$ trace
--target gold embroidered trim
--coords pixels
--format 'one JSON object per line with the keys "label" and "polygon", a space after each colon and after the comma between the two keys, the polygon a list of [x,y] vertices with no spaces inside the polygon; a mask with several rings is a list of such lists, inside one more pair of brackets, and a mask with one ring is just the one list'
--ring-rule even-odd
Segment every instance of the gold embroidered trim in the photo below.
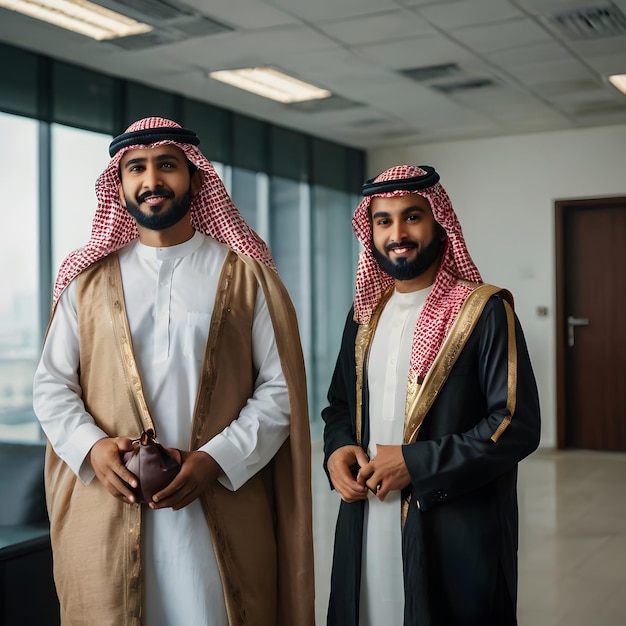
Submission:
{"label": "gold embroidered trim", "polygon": [[[235,252],[229,251],[224,262],[219,279],[210,326],[193,416],[190,446],[191,451],[197,449],[203,442],[202,424],[205,417],[210,413],[209,409],[216,386],[218,344],[226,318],[230,311],[231,301],[235,275],[235,267],[239,257]],[[204,490],[200,497],[202,508],[209,527],[214,545],[217,565],[225,593],[228,622],[234,626],[242,626],[246,623],[245,604],[241,599],[241,591],[236,580],[226,564],[234,562],[227,536],[223,532],[215,516],[216,507],[214,489]]]}
{"label": "gold embroidered trim", "polygon": [[[139,412],[141,427],[145,430],[152,428],[156,431],[145,400],[141,381],[134,357],[131,336],[124,301],[121,271],[117,254],[112,254],[105,259],[107,280],[104,281],[104,298],[110,312],[115,338],[121,354],[122,364],[130,389],[131,395]],[[142,620],[142,588],[143,566],[141,555],[142,506],[122,506],[124,526],[129,532],[128,541],[124,542],[124,554],[128,569],[127,583],[124,587],[127,625],[140,625]]]}
{"label": "gold embroidered trim", "polygon": [[153,429],[156,435],[156,430],[145,399],[141,380],[134,357],[130,331],[126,314],[123,295],[121,273],[117,254],[112,254],[107,260],[109,281],[106,286],[105,299],[108,304],[113,324],[113,329],[122,353],[122,361],[131,389],[132,395],[138,408],[143,430]]}
{"label": "gold embroidered trim", "polygon": [[480,285],[466,299],[444,343],[423,382],[407,409],[405,420],[404,439],[405,444],[415,441],[420,428],[423,421],[448,377],[451,370],[476,325],[486,303],[491,296],[503,290],[493,285]]}
{"label": "gold embroidered trim", "polygon": [[142,510],[140,506],[131,506],[127,505],[121,508],[125,528],[129,529],[129,540],[123,543],[125,560],[129,567],[127,585],[123,586],[125,596],[125,603],[129,624],[140,624],[142,615],[142,594],[141,590],[142,580],[141,540],[140,539]]}
{"label": "gold embroidered trim", "polygon": [[372,339],[383,309],[393,293],[394,287],[392,284],[383,294],[368,323],[359,326],[355,341],[356,390],[356,404],[355,419],[356,437],[358,445],[362,446],[363,424],[363,410],[362,406],[363,396],[363,386],[365,365]]}
{"label": "gold embroidered trim", "polygon": [[218,284],[216,296],[208,334],[208,339],[200,379],[193,416],[190,449],[194,450],[199,447],[201,438],[201,421],[199,417],[208,413],[211,397],[215,389],[216,379],[216,365],[217,343],[221,335],[221,329],[225,321],[229,309],[231,294],[231,289],[237,256],[234,252],[230,251],[225,259]]}
{"label": "gold embroidered trim", "polygon": [[406,422],[406,417],[409,413],[410,407],[414,404],[421,389],[423,381],[419,381],[418,377],[415,377],[415,380],[409,380],[407,386],[407,390],[405,406],[405,420]]}
{"label": "gold embroidered trim", "polygon": [[496,442],[508,427],[514,414],[516,406],[517,376],[517,347],[515,333],[515,325],[513,311],[511,306],[507,300],[503,300],[507,317],[508,337],[508,361],[507,384],[507,409],[508,413],[504,418],[492,436],[491,441]]}
{"label": "gold embroidered trim", "polygon": [[[465,301],[444,343],[421,385],[416,383],[416,388],[410,388],[411,394],[411,402],[407,401],[407,409],[405,418],[404,439],[405,444],[414,442],[417,438],[419,431],[424,419],[442,388],[467,341],[471,335],[487,302],[494,295],[500,292],[507,307],[507,322],[509,318],[509,308],[512,316],[512,310],[507,301],[512,302],[512,295],[508,291],[493,285],[485,284],[476,288]],[[402,499],[401,512],[401,523],[403,528],[408,514],[412,493]],[[511,350],[511,336],[509,328],[509,382],[507,404],[508,409],[511,392],[511,364],[510,360]],[[501,424],[502,433],[508,425]]]}

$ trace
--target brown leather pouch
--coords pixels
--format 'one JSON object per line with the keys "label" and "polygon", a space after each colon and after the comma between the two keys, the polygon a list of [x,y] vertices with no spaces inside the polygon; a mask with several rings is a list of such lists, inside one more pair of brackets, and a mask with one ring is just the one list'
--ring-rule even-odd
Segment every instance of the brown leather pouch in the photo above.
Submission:
{"label": "brown leather pouch", "polygon": [[180,470],[182,459],[182,455],[178,449],[164,447],[155,440],[155,432],[150,429],[143,432],[140,438],[133,441],[133,450],[125,453],[122,458],[126,468],[138,478],[138,487],[134,490],[138,502],[145,503],[152,501],[152,496],[164,488],[173,480]]}

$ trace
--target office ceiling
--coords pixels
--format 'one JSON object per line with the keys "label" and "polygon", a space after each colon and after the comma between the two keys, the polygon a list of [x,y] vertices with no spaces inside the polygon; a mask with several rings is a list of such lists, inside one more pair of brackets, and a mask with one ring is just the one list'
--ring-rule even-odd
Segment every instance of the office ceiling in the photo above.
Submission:
{"label": "office ceiling", "polygon": [[[626,98],[606,80],[608,75],[626,72],[626,0],[395,0],[144,0],[96,0],[100,4],[154,25],[154,32],[119,40],[98,42],[0,8],[0,41],[177,93],[344,144],[364,149],[408,143],[425,143],[626,123]],[[328,100],[288,105],[273,102],[207,78],[208,71],[268,64],[333,92]]]}

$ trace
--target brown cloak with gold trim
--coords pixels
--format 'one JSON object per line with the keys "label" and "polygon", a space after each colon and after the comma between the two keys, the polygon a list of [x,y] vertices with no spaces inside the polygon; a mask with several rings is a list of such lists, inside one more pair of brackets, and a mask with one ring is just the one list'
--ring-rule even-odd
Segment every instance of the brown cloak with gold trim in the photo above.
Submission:
{"label": "brown cloak with gold trim", "polygon": [[[219,283],[192,426],[190,449],[197,449],[235,420],[253,391],[253,374],[251,364],[251,331],[258,285],[263,289],[273,325],[291,406],[290,436],[267,466],[234,493],[216,483],[201,496],[224,588],[230,626],[309,626],[314,624],[314,591],[310,468],[310,440],[304,367],[295,312],[288,295],[276,273],[255,260],[230,252],[225,261]],[[48,446],[46,484],[54,559],[54,571],[64,625],[140,626],[142,611],[141,557],[141,506],[125,504],[111,496],[97,480],[84,485]],[[141,384],[132,355],[132,344],[125,312],[120,269],[115,253],[88,267],[79,275],[77,292],[80,341],[80,382],[86,409],[109,436],[138,437],[149,421],[142,398]]]}

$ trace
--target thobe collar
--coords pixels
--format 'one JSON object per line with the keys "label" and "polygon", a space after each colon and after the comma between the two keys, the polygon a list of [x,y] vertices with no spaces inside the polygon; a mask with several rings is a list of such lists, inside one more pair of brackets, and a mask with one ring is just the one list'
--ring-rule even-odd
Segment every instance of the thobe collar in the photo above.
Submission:
{"label": "thobe collar", "polygon": [[193,236],[188,240],[180,244],[164,247],[154,247],[143,244],[140,240],[136,239],[136,251],[141,257],[150,260],[156,260],[161,261],[169,259],[179,258],[190,255],[198,249],[204,241],[205,237],[201,232],[195,231]]}
{"label": "thobe collar", "polygon": [[401,309],[423,306],[432,288],[432,284],[426,288],[410,292],[400,292],[395,288],[389,303],[393,303],[393,305]]}

